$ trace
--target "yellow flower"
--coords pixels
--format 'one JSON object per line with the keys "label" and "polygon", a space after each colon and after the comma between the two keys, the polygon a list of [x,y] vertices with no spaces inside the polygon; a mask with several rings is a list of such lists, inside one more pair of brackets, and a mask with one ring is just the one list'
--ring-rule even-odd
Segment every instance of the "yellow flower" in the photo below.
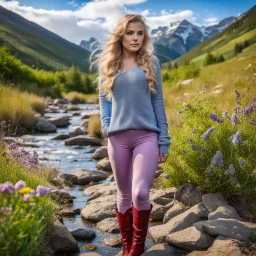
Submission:
{"label": "yellow flower", "polygon": [[19,193],[23,194],[32,192],[31,191],[31,188],[29,187],[24,187],[20,189],[19,192]]}
{"label": "yellow flower", "polygon": [[34,197],[31,197],[27,200],[30,202],[34,202],[35,201]]}

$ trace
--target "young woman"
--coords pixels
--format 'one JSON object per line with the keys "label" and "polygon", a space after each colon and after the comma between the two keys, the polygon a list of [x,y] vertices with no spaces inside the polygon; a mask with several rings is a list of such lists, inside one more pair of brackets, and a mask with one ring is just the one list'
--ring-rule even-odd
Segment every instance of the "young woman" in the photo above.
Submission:
{"label": "young woman", "polygon": [[138,256],[144,252],[144,247],[152,205],[149,200],[149,193],[158,163],[164,163],[169,155],[168,148],[171,142],[169,135],[162,90],[162,82],[158,58],[152,53],[153,46],[142,15],[128,14],[121,19],[112,33],[108,43],[98,55],[97,61],[99,72],[99,101],[103,136],[108,137],[108,153],[117,187],[117,205],[116,214],[122,239],[123,249],[123,255]]}

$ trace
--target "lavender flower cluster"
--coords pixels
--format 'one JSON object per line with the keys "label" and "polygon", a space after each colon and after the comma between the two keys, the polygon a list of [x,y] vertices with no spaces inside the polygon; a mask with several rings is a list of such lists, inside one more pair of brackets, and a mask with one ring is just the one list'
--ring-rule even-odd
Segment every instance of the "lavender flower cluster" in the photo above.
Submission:
{"label": "lavender flower cluster", "polygon": [[12,194],[16,192],[23,194],[23,200],[26,201],[33,201],[30,199],[34,199],[36,197],[40,198],[50,193],[51,191],[51,189],[47,187],[41,186],[43,185],[38,185],[35,191],[29,187],[27,187],[26,182],[22,180],[19,180],[14,186],[10,181],[0,184],[0,193],[5,194]]}

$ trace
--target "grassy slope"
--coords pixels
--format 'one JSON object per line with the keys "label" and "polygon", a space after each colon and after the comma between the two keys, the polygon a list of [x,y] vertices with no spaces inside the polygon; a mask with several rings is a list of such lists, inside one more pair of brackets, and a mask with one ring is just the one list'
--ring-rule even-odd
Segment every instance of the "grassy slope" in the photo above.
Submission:
{"label": "grassy slope", "polygon": [[[164,83],[164,95],[167,117],[170,124],[170,129],[173,123],[174,124],[178,122],[178,115],[175,109],[175,102],[176,98],[180,97],[185,101],[187,101],[194,98],[195,92],[196,89],[201,90],[203,85],[208,85],[207,93],[206,95],[209,99],[213,100],[220,109],[228,109],[229,115],[236,104],[234,89],[238,89],[239,93],[245,93],[248,86],[250,86],[250,94],[253,95],[256,91],[255,83],[256,77],[256,43],[244,49],[242,53],[239,54],[235,57],[227,61],[202,68],[199,77],[195,78],[193,82],[189,85],[177,86],[177,81],[171,83],[166,81]],[[221,84],[222,93],[218,94],[214,94],[214,86]],[[247,67],[250,65],[251,63],[251,67]]]}
{"label": "grassy slope", "polygon": [[16,14],[7,10],[0,6],[0,45],[4,44],[10,47],[13,53],[24,63],[30,66],[36,65],[36,59],[40,59],[40,67],[50,70],[57,68],[58,69],[68,69],[73,63],[77,65],[81,71],[88,72],[89,66],[88,62],[89,52],[51,32],[36,24],[27,20]]}

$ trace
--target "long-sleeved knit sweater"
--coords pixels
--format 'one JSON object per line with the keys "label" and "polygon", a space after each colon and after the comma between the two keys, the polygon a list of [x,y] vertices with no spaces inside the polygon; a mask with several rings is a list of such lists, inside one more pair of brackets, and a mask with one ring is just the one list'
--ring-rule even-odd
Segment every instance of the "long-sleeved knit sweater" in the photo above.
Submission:
{"label": "long-sleeved knit sweater", "polygon": [[106,94],[102,94],[102,80],[101,75],[99,81],[99,96],[100,114],[102,126],[102,132],[105,137],[107,137],[108,133],[113,133],[129,129],[146,129],[159,132],[158,140],[159,148],[159,152],[167,154],[169,153],[168,147],[171,143],[171,139],[168,133],[168,125],[165,111],[162,87],[162,80],[159,61],[157,57],[153,55],[156,67],[155,71],[156,71],[157,84],[155,90],[158,92],[155,94],[148,89],[148,82],[145,76],[145,72],[137,65],[121,73],[119,71],[112,87],[113,93],[111,100],[106,99]]}

